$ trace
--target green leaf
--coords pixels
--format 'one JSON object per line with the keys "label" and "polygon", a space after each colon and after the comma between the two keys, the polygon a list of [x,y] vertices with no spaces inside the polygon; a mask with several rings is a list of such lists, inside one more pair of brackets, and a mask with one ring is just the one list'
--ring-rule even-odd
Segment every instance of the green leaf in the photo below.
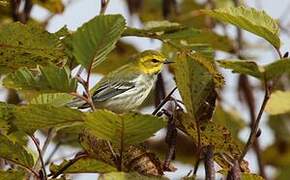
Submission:
{"label": "green leaf", "polygon": [[73,96],[70,95],[65,93],[44,93],[46,94],[41,94],[38,96],[32,99],[29,103],[30,104],[50,104],[56,107],[59,107],[64,106],[73,99]]}
{"label": "green leaf", "polygon": [[215,49],[224,51],[228,52],[232,52],[234,48],[233,41],[228,38],[228,37],[220,35],[212,31],[207,30],[205,29],[203,30],[191,28],[190,27],[185,29],[177,31],[172,33],[170,32],[160,36],[160,38],[164,39],[165,40],[181,40],[183,44],[193,44],[191,45],[200,44],[205,44]]}
{"label": "green leaf", "polygon": [[289,113],[290,111],[290,100],[289,102],[290,96],[290,91],[274,91],[276,92],[272,93],[271,97],[268,102],[266,106],[265,111],[272,115],[275,115]]}
{"label": "green leaf", "polygon": [[259,11],[253,8],[245,7],[230,7],[232,8],[228,8],[209,10],[201,10],[208,15],[221,21],[229,23],[239,27],[255,34],[265,39],[275,47],[278,48],[280,47],[279,31],[279,27],[278,23],[263,11]]}
{"label": "green leaf", "polygon": [[[189,55],[184,53],[180,53],[176,59],[176,63],[173,65],[174,69],[175,77],[177,85],[186,108],[190,115],[195,119],[199,119],[201,114],[200,113],[201,107],[207,106],[207,104],[211,104],[211,102],[215,103],[215,87],[221,86],[223,80],[219,74],[214,68],[210,59],[207,59],[197,54]],[[209,113],[210,115],[213,111],[213,108]]]}
{"label": "green leaf", "polygon": [[5,170],[0,170],[0,180],[24,180],[25,178],[25,172],[20,170],[11,170],[3,171]]}
{"label": "green leaf", "polygon": [[72,78],[70,74],[70,70],[66,68],[59,68],[51,64],[50,65],[43,67],[39,67],[39,73],[35,75],[30,71],[26,68],[21,68],[16,71],[16,72],[8,74],[3,81],[4,86],[8,88],[13,88],[19,90],[29,90],[45,92],[75,92],[76,86],[77,88],[77,83],[76,79]]}
{"label": "green leaf", "polygon": [[256,174],[251,173],[247,173],[243,172],[241,175],[241,179],[244,180],[264,180],[264,178]]}
{"label": "green leaf", "polygon": [[14,71],[21,67],[35,68],[37,64],[40,65],[46,65],[51,62],[55,64],[63,64],[66,60],[60,40],[53,34],[51,34],[46,31],[38,26],[31,24],[27,25],[17,22],[5,25],[0,28],[0,72],[5,73]]}
{"label": "green leaf", "polygon": [[[230,131],[224,126],[219,124],[214,121],[201,121],[200,124],[200,134],[201,144],[202,146],[213,145],[214,147],[215,156],[215,160],[221,167],[225,169],[228,169],[232,166],[226,161],[220,160],[228,157],[230,158],[226,160],[234,159],[238,158],[241,152],[242,147],[240,143],[234,139],[233,139]],[[195,120],[191,118],[189,114],[182,113],[180,116],[181,123],[186,131],[190,136],[197,144],[198,140],[197,128]],[[221,154],[226,154],[224,155],[220,157]]]}
{"label": "green leaf", "polygon": [[0,158],[2,158],[11,162],[14,164],[21,166],[19,167],[32,168],[34,164],[34,163],[32,155],[27,152],[24,147],[16,143],[14,143],[11,141],[6,137],[2,135],[0,135]]}
{"label": "green leaf", "polygon": [[101,63],[93,69],[93,72],[104,74],[107,74],[120,67],[130,62],[134,61],[134,58],[132,58],[132,55],[139,53],[138,52],[136,48],[132,45],[121,41],[118,41],[116,45],[116,47],[108,56],[107,60]]}
{"label": "green leaf", "polygon": [[149,27],[145,26],[143,29],[129,28],[126,29],[122,36],[133,36],[146,37],[158,39],[161,39],[165,41],[171,40],[172,41],[181,41],[183,45],[190,45],[188,44],[194,45],[201,44],[208,45],[214,48],[219,50],[231,52],[234,48],[233,46],[233,42],[227,37],[219,35],[214,32],[204,29],[196,29],[192,27],[188,27],[181,25],[177,23],[173,23],[166,21],[155,21],[151,22]]}
{"label": "green leaf", "polygon": [[16,107],[15,112],[15,119],[13,122],[18,129],[22,131],[24,131],[28,133],[32,133],[36,130],[38,129],[49,128],[62,128],[64,127],[76,125],[81,123],[84,121],[84,117],[83,113],[77,110],[72,109],[65,107],[56,107],[49,105],[41,104],[37,104],[39,105],[31,105],[20,107]]}
{"label": "green leaf", "polygon": [[99,179],[97,180],[110,180],[108,179],[113,180],[134,180],[138,179],[143,180],[163,180],[168,178],[160,177],[156,177],[152,176],[150,177],[141,175],[137,173],[133,173],[117,172],[110,172],[112,173],[108,173],[100,175]]}
{"label": "green leaf", "polygon": [[51,105],[43,104],[33,104],[25,106],[17,106],[13,105],[1,104],[0,108],[0,112],[1,118],[14,128],[16,127],[18,130],[23,131],[29,133],[33,133],[35,130],[45,128],[58,128],[76,125],[82,123],[84,120],[84,114],[77,110],[71,109],[67,107],[55,107]]}
{"label": "green leaf", "polygon": [[[290,147],[287,141],[286,143],[282,141],[281,143],[277,142],[267,147],[262,153],[263,159],[263,163],[266,165],[270,165],[279,168],[283,168],[290,166]],[[284,122],[283,125],[285,125]]]}
{"label": "green leaf", "polygon": [[282,59],[276,60],[272,63],[268,65],[265,66],[265,75],[267,80],[273,79],[282,75],[285,73],[290,73],[290,59],[286,58],[288,59]]}
{"label": "green leaf", "polygon": [[[103,173],[117,171],[117,169],[105,163],[94,159],[88,158],[82,158],[75,163],[64,171],[64,173]],[[55,173],[65,166],[68,162],[69,161],[65,160],[59,165],[51,164],[50,166],[50,170],[53,174]]]}
{"label": "green leaf", "polygon": [[62,13],[64,10],[64,6],[61,0],[45,0],[47,1],[39,0],[33,0],[33,3],[37,4],[44,7],[50,11],[52,13]]}
{"label": "green leaf", "polygon": [[75,32],[72,37],[73,53],[76,59],[76,61],[84,67],[88,69],[93,62],[93,67],[94,67],[104,61],[109,52],[115,47],[115,43],[117,42],[125,28],[125,19],[120,15],[102,15],[98,16],[86,23]]}
{"label": "green leaf", "polygon": [[255,61],[247,60],[218,60],[219,65],[223,67],[224,68],[228,69],[232,69],[233,71],[233,73],[238,73],[248,75],[250,75],[257,78],[263,78],[263,74],[262,73],[263,71],[261,67],[259,67]]}
{"label": "green leaf", "polygon": [[105,110],[96,110],[98,111],[88,114],[87,115],[87,120],[85,123],[85,127],[87,127],[89,131],[97,137],[103,139],[108,140],[115,144],[119,145],[124,144],[126,145],[140,143],[152,136],[155,132],[164,127],[165,123],[163,119],[154,116],[148,115],[143,115],[134,113],[124,114],[119,115],[109,111]]}

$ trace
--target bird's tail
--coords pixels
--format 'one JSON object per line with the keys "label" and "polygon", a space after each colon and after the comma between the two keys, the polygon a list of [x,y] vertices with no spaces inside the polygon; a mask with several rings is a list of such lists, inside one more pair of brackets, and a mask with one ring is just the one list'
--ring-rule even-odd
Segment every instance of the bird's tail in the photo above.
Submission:
{"label": "bird's tail", "polygon": [[69,107],[81,109],[89,108],[90,106],[87,102],[79,98],[74,98],[74,99],[66,104],[67,107]]}

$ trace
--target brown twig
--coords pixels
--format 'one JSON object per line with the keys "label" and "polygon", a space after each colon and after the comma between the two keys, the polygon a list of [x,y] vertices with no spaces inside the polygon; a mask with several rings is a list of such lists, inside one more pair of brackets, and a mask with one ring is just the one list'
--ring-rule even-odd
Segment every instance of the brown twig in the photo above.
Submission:
{"label": "brown twig", "polygon": [[211,145],[207,145],[209,146],[205,147],[204,158],[205,170],[206,180],[215,180],[215,175],[214,160],[213,161],[214,156],[213,151],[213,146]]}
{"label": "brown twig", "polygon": [[52,158],[57,151],[61,145],[63,143],[59,142],[58,142],[50,154],[49,154],[47,159],[46,160],[45,165],[48,165],[51,161]]}
{"label": "brown twig", "polygon": [[173,114],[167,114],[169,115],[169,119],[167,125],[167,132],[166,136],[165,141],[166,142],[168,146],[168,150],[166,156],[163,166],[163,169],[166,170],[170,170],[170,164],[171,160],[174,160],[175,156],[176,141],[177,135],[177,131],[175,123],[175,114],[177,106],[175,104],[175,110],[174,108]]}
{"label": "brown twig", "polygon": [[173,89],[163,100],[155,109],[152,113],[152,115],[156,115],[161,108],[171,99],[171,95],[174,93],[177,88],[176,86],[174,89],[173,87]]}
{"label": "brown twig", "polygon": [[239,164],[237,160],[235,160],[233,165],[227,176],[227,180],[241,180],[241,172]]}
{"label": "brown twig", "polygon": [[45,168],[45,164],[43,158],[42,153],[39,142],[35,137],[34,135],[30,135],[30,136],[36,147],[38,152],[40,161],[42,166],[43,176],[44,174],[44,179],[47,179],[47,176]]}
{"label": "brown twig", "polygon": [[[240,98],[243,98],[245,101],[249,110],[251,122],[251,124],[250,126],[252,130],[253,126],[253,125],[255,122],[256,115],[255,114],[256,109],[255,106],[255,98],[252,89],[252,87],[248,78],[246,75],[240,75],[239,78],[239,86]],[[253,148],[257,156],[258,168],[259,166],[260,175],[266,179],[267,179],[266,176],[264,164],[262,161],[260,144],[257,137],[257,139],[254,141]]]}
{"label": "brown twig", "polygon": [[256,138],[256,136],[260,121],[267,103],[270,97],[270,94],[271,92],[267,82],[266,78],[264,78],[264,82],[265,92],[263,101],[258,114],[254,123],[252,127],[250,135],[246,144],[239,158],[239,162],[241,163],[244,157],[248,151],[251,146],[254,142]]}
{"label": "brown twig", "polygon": [[101,0],[101,4],[100,15],[106,14],[105,13],[105,12],[109,3],[110,0]]}
{"label": "brown twig", "polygon": [[162,74],[160,74],[162,73],[158,74],[156,83],[155,84],[155,106],[156,108],[165,97],[165,93],[166,95],[165,91],[164,82]]}

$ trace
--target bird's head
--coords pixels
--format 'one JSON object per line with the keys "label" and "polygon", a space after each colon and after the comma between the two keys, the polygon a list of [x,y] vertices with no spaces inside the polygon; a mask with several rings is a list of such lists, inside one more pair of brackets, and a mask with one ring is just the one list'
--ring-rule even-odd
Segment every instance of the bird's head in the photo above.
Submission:
{"label": "bird's head", "polygon": [[137,63],[138,68],[142,71],[147,74],[158,74],[162,69],[164,64],[172,63],[168,61],[164,55],[157,51],[151,50],[147,50],[142,52],[135,58],[137,58],[135,62]]}

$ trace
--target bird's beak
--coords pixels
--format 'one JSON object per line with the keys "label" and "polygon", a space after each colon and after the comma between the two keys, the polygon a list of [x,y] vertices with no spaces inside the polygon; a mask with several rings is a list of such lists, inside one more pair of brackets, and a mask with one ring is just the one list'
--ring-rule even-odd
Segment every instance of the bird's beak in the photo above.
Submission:
{"label": "bird's beak", "polygon": [[167,59],[164,61],[164,64],[169,64],[174,63],[176,62],[170,61]]}

